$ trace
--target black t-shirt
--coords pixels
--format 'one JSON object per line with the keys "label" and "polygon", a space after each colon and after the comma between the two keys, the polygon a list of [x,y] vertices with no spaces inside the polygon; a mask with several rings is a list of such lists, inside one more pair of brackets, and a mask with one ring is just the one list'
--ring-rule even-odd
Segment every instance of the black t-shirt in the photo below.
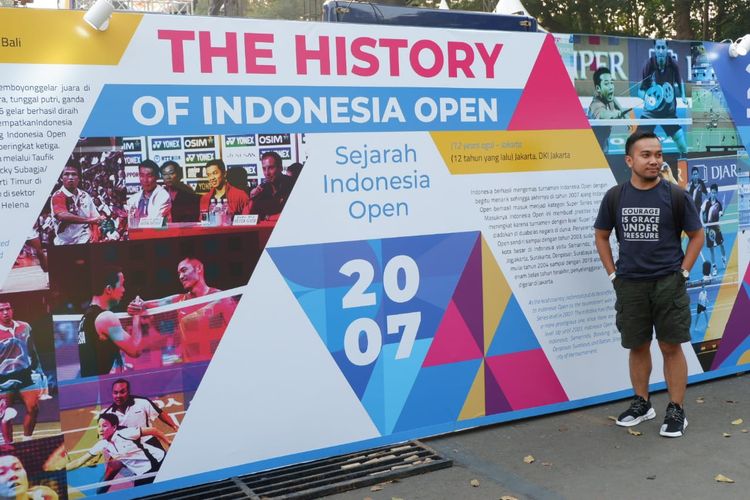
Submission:
{"label": "black t-shirt", "polygon": [[84,313],[79,324],[78,339],[78,344],[81,372],[81,377],[95,376],[108,374],[111,370],[114,364],[115,360],[120,359],[120,349],[108,336],[106,340],[101,340],[96,330],[95,322],[97,317],[104,311],[101,307],[91,304]]}
{"label": "black t-shirt", "polygon": [[[594,227],[603,230],[612,230],[616,224],[620,235],[618,259],[616,263],[617,276],[631,279],[654,279],[680,270],[684,254],[676,229],[672,212],[671,189],[669,182],[662,180],[656,187],[646,190],[637,189],[629,182],[625,183],[620,194],[619,204],[614,215],[614,221],[610,215],[607,196],[602,200]],[[684,216],[681,226],[684,231],[694,231],[702,227],[695,205],[687,192],[683,192],[684,200]]]}

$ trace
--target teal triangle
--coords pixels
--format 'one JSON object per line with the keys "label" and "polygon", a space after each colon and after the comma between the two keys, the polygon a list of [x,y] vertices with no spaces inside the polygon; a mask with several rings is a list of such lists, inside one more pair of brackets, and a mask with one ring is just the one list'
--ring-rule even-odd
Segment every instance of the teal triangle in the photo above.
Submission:
{"label": "teal triangle", "polygon": [[491,345],[485,357],[495,356],[541,348],[532,329],[519,305],[515,295],[511,295],[495,334]]}
{"label": "teal triangle", "polygon": [[396,359],[397,350],[399,346],[395,344],[388,344],[383,346],[383,351],[380,359],[385,361],[385,378],[384,382],[385,400],[385,434],[390,434],[395,426],[420,370],[422,364],[432,342],[432,338],[418,340],[414,343],[411,353],[408,357],[401,359]]}
{"label": "teal triangle", "polygon": [[369,382],[361,399],[362,403],[374,424],[382,434],[385,434],[385,399],[383,361],[382,355],[377,361],[370,377]]}
{"label": "teal triangle", "polygon": [[[292,283],[288,283],[299,303],[305,312],[324,343],[330,350],[334,350],[334,346],[330,346],[327,338],[326,319],[326,291],[321,289],[307,289],[301,293],[292,288]],[[294,288],[303,288],[297,286]]]}

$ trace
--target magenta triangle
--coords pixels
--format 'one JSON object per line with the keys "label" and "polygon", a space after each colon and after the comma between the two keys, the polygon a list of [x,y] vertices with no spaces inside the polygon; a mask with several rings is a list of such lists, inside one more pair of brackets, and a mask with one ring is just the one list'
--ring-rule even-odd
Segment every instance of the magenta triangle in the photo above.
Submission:
{"label": "magenta triangle", "polygon": [[484,349],[484,336],[482,291],[482,270],[481,239],[478,238],[465,266],[452,298],[465,321],[476,343],[483,352]]}
{"label": "magenta triangle", "polygon": [[557,50],[553,36],[549,33],[543,42],[542,47],[508,126],[507,130],[551,130],[574,129],[589,129],[589,124],[564,64]]}
{"label": "magenta triangle", "polygon": [[483,357],[483,352],[476,343],[464,319],[460,313],[455,303],[451,300],[448,305],[442,320],[436,332],[432,343],[422,366],[426,367],[477,359]]}

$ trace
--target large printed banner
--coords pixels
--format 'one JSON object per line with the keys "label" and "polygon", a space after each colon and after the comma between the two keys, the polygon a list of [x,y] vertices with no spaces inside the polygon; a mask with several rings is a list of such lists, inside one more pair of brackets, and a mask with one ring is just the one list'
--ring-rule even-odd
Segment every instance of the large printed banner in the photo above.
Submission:
{"label": "large printed banner", "polygon": [[[750,362],[748,254],[749,215],[747,61],[729,60],[722,45],[559,35],[380,27],[372,34],[348,25],[115,14],[106,33],[90,31],[79,12],[0,9],[0,214],[0,491],[4,495],[73,498],[98,495],[132,497],[368,447],[572,408],[629,395],[627,356],[614,325],[614,294],[593,246],[593,221],[605,190],[629,176],[622,159],[624,138],[637,127],[652,128],[662,137],[674,177],[691,193],[706,229],[706,245],[688,283],[693,312],[692,342],[684,346],[692,382],[745,370]],[[651,383],[663,388],[662,374],[655,369]]]}

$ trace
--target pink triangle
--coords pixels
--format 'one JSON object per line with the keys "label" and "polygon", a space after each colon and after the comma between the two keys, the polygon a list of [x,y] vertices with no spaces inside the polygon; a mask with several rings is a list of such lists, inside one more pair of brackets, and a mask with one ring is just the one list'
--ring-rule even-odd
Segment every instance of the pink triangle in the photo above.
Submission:
{"label": "pink triangle", "polygon": [[567,71],[558,52],[552,35],[548,34],[543,42],[542,47],[508,126],[508,130],[540,130],[585,129],[589,128],[589,124]]}
{"label": "pink triangle", "polygon": [[435,335],[429,351],[423,363],[423,367],[440,365],[481,358],[483,357],[483,352],[478,346],[471,332],[453,300],[451,300]]}

